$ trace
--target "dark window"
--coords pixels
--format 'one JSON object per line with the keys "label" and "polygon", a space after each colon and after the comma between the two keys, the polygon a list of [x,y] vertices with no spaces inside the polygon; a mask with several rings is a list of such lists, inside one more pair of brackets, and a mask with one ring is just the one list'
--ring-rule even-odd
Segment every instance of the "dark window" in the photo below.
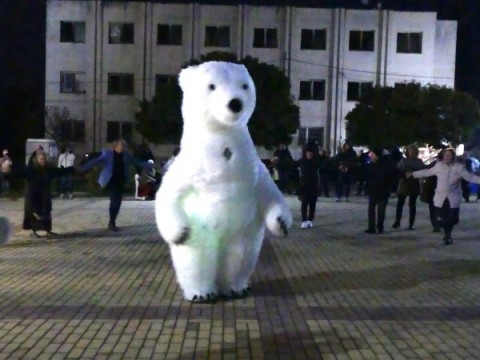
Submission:
{"label": "dark window", "polygon": [[124,139],[127,143],[131,143],[132,139],[133,127],[131,123],[123,122],[118,122],[108,121],[107,124],[107,142],[111,142],[115,141],[119,139]]}
{"label": "dark window", "polygon": [[205,47],[230,47],[230,26],[221,26],[217,27],[213,26],[207,26],[205,33]]}
{"label": "dark window", "polygon": [[365,94],[367,92],[372,89],[374,83],[370,82],[348,82],[347,95],[347,101],[356,101],[360,100],[361,96]]}
{"label": "dark window", "polygon": [[422,54],[422,39],[423,35],[420,31],[420,33],[397,33],[397,53],[411,53]]}
{"label": "dark window", "polygon": [[326,50],[326,29],[302,29],[301,36],[301,49],[312,50]]}
{"label": "dark window", "polygon": [[60,72],[60,93],[67,93],[84,94],[85,92],[84,81],[84,73],[78,72]]}
{"label": "dark window", "polygon": [[61,123],[61,132],[62,136],[66,141],[70,142],[85,143],[85,124],[83,121],[73,120],[63,120]]}
{"label": "dark window", "polygon": [[127,143],[131,143],[132,141],[133,127],[131,123],[121,123],[121,136]]}
{"label": "dark window", "polygon": [[85,22],[61,21],[60,24],[60,42],[77,43],[85,43]]}
{"label": "dark window", "polygon": [[169,75],[161,74],[157,74],[155,78],[155,94],[159,94],[159,89],[163,86],[161,85],[169,84],[173,84],[177,82],[177,76],[175,75]]}
{"label": "dark window", "polygon": [[264,29],[262,28],[255,28],[254,31],[253,48],[277,48],[278,46],[277,33],[277,29],[273,28]]}
{"label": "dark window", "polygon": [[178,25],[158,24],[157,33],[157,45],[182,45],[182,26]]}
{"label": "dark window", "polygon": [[109,23],[109,44],[134,44],[134,23]]}
{"label": "dark window", "polygon": [[350,31],[349,50],[354,51],[374,51],[374,31]]}
{"label": "dark window", "polygon": [[299,100],[325,100],[325,80],[311,80],[309,81],[300,81],[300,85]]}
{"label": "dark window", "polygon": [[310,142],[316,142],[316,143],[319,147],[323,147],[324,139],[324,128],[322,127],[299,127],[298,145],[303,146]]}
{"label": "dark window", "polygon": [[134,95],[134,74],[108,74],[108,95]]}
{"label": "dark window", "polygon": [[109,121],[108,123],[107,121],[107,142],[112,142],[117,140],[121,138],[120,133],[120,123],[118,122],[113,122]]}

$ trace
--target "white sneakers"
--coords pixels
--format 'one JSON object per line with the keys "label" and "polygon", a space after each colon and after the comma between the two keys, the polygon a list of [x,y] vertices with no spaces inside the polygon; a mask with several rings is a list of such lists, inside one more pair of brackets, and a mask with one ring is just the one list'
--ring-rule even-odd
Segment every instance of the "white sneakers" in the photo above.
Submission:
{"label": "white sneakers", "polygon": [[301,229],[312,228],[313,226],[313,225],[312,221],[305,221],[301,223]]}

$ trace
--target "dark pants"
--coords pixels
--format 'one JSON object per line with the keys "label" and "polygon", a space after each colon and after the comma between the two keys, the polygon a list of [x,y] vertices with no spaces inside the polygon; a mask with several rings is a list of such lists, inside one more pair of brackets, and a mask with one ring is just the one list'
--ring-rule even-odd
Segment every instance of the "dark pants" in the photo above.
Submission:
{"label": "dark pants", "polygon": [[278,186],[281,192],[287,192],[288,188],[288,170],[286,169],[279,169],[277,168],[279,178],[278,182]]}
{"label": "dark pants", "polygon": [[321,174],[320,177],[320,182],[319,195],[328,197],[329,196],[328,175],[326,174]]}
{"label": "dark pants", "polygon": [[59,178],[59,192],[62,194],[68,193],[72,193],[73,191],[72,175],[71,172],[67,172]]}
{"label": "dark pants", "polygon": [[[316,209],[316,204],[318,197],[315,191],[307,191],[302,197],[301,207],[302,221],[303,222],[309,220],[307,221],[312,221],[314,218],[315,213]],[[307,211],[308,213],[308,218],[307,215]]]}
{"label": "dark pants", "polygon": [[[377,228],[378,230],[383,231],[384,227],[384,223],[386,210],[386,207],[388,203],[388,196],[382,197],[373,197],[369,196],[368,213],[368,229],[373,231]],[[377,216],[377,223],[376,220],[376,214]]]}
{"label": "dark pants", "polygon": [[448,199],[446,199],[443,204],[441,208],[438,207],[436,208],[437,220],[440,225],[444,230],[445,237],[450,237],[453,231],[453,227],[459,222],[459,208],[450,208],[450,204]]}
{"label": "dark pants", "polygon": [[123,197],[123,193],[124,187],[123,183],[109,183],[106,188],[110,199],[109,214],[110,217],[109,222],[110,225],[116,225],[116,219],[120,209]]}
{"label": "dark pants", "polygon": [[336,192],[337,198],[342,198],[340,197],[344,196],[348,199],[350,195],[351,176],[349,172],[339,172],[337,176],[336,187]]}
{"label": "dark pants", "polygon": [[434,230],[440,230],[441,227],[437,219],[436,208],[433,202],[433,199],[431,199],[428,204],[429,206],[429,211],[430,219],[432,226]]}
{"label": "dark pants", "polygon": [[400,223],[401,221],[403,209],[407,196],[409,197],[409,225],[412,226],[414,225],[416,214],[416,203],[418,196],[419,195],[398,195],[398,200],[396,210],[396,222]]}

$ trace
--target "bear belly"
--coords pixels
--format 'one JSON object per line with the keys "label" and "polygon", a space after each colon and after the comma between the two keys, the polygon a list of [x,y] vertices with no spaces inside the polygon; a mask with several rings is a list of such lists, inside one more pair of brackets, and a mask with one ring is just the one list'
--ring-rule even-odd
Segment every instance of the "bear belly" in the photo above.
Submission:
{"label": "bear belly", "polygon": [[220,238],[237,233],[243,229],[251,226],[254,222],[258,222],[258,209],[256,201],[255,192],[251,187],[228,184],[224,186],[217,184],[214,189],[210,189],[207,191],[192,191],[184,196],[183,203],[183,207],[186,214],[192,230],[192,235],[200,233],[205,233],[216,234],[215,238]]}

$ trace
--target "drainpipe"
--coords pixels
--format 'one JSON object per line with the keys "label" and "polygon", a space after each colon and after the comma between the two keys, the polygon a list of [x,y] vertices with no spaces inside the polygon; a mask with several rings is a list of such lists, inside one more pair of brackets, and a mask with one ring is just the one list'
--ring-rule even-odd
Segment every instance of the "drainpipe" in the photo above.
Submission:
{"label": "drainpipe", "polygon": [[143,75],[142,84],[142,98],[145,102],[146,96],[146,75],[147,53],[147,9],[148,3],[144,3],[144,26],[143,57],[143,72],[142,77]]}
{"label": "drainpipe", "polygon": [[336,80],[335,93],[335,109],[334,124],[333,149],[332,153],[335,154],[338,146],[337,141],[338,130],[339,114],[339,101],[343,101],[343,98],[339,100],[340,88],[340,68],[341,42],[341,33],[342,35],[341,27],[342,23],[341,19],[343,10],[339,8],[338,12],[338,16],[337,39],[337,49],[336,68],[336,72],[335,76]]}
{"label": "drainpipe", "polygon": [[98,26],[98,0],[96,0],[95,3],[94,17],[95,21],[94,28],[94,58],[93,81],[93,121],[92,152],[96,152],[96,119],[97,113],[96,115],[97,108],[96,104],[97,92],[97,48]]}
{"label": "drainpipe", "polygon": [[384,69],[384,73],[383,86],[387,86],[387,81],[388,61],[389,39],[390,16],[390,11],[386,9],[386,30],[385,49]]}
{"label": "drainpipe", "polygon": [[[382,8],[379,5],[378,16],[379,16],[378,23],[378,43],[377,62],[376,85],[379,86],[381,85],[381,81],[382,61],[382,56],[383,42],[384,34],[383,30],[384,25],[384,21],[383,17],[384,17]],[[388,36],[389,35],[385,36],[387,38]]]}
{"label": "drainpipe", "polygon": [[336,14],[334,8],[331,11],[331,28],[329,32],[330,40],[328,45],[329,57],[328,79],[327,88],[327,118],[325,132],[324,136],[325,140],[325,149],[331,149],[332,139],[331,132],[333,117],[333,112],[332,112],[334,97],[333,90],[334,70],[333,72],[335,41],[335,36]]}

